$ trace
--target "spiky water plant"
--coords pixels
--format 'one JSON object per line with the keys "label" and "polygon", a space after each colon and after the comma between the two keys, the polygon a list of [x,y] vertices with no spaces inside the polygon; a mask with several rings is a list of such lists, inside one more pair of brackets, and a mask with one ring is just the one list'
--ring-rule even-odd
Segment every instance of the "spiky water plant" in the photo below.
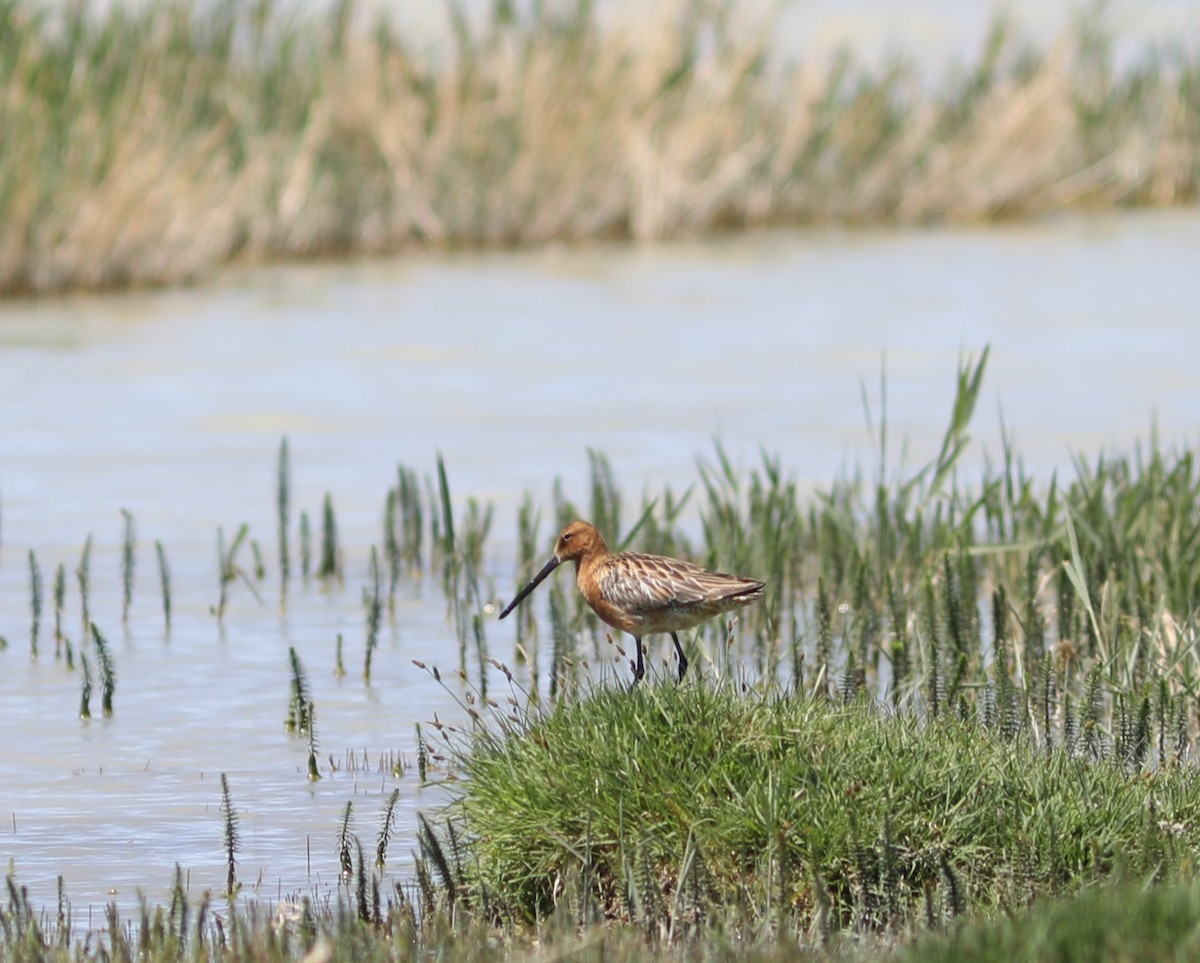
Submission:
{"label": "spiky water plant", "polygon": [[105,716],[111,716],[113,712],[113,698],[116,682],[114,665],[107,642],[94,622],[91,626],[91,634],[99,665],[99,669],[101,689],[102,711]]}
{"label": "spiky water plant", "polygon": [[339,863],[341,880],[348,881],[353,877],[353,852],[354,836],[352,831],[353,825],[353,805],[351,800],[347,800],[343,808],[337,831],[336,842],[336,851]]}
{"label": "spiky water plant", "polygon": [[491,661],[487,648],[483,615],[477,611],[472,618],[472,624],[478,668],[478,675],[479,697],[486,701],[488,697],[488,667]]}
{"label": "spiky water plant", "polygon": [[280,609],[286,609],[288,589],[291,567],[289,540],[291,486],[291,464],[288,440],[285,435],[281,440],[278,457],[276,490],[277,532],[280,573]]}
{"label": "spiky water plant", "polygon": [[222,836],[227,866],[227,898],[232,902],[241,888],[236,879],[236,856],[241,847],[239,824],[239,818],[232,800],[226,773],[222,772],[220,776],[221,799],[219,809],[222,822]]}
{"label": "spiky water plant", "polygon": [[92,544],[92,535],[89,533],[85,540],[79,563],[76,569],[77,582],[79,586],[83,637],[86,641],[90,636],[89,592],[90,588],[90,560]]}
{"label": "spiky water plant", "polygon": [[438,498],[440,509],[440,525],[434,547],[443,564],[443,586],[449,596],[453,596],[456,590],[455,579],[457,575],[459,559],[456,550],[456,543],[453,505],[451,499],[449,483],[443,456],[439,450],[437,454],[437,468]]}
{"label": "spiky water plant", "polygon": [[289,698],[287,712],[285,719],[285,729],[292,734],[301,734],[309,731],[311,719],[310,708],[312,704],[309,684],[300,658],[294,647],[289,647]]}
{"label": "spiky water plant", "polygon": [[[424,813],[418,812],[417,816],[418,822],[417,838],[422,860],[432,866],[452,909],[463,882],[462,868],[458,861],[457,853],[452,845],[450,855]],[[447,827],[452,843],[456,840],[453,834],[453,822],[448,822]]]}
{"label": "spiky water plant", "polygon": [[122,593],[122,622],[127,625],[129,620],[129,614],[132,602],[136,559],[136,534],[134,520],[132,513],[122,507],[123,529],[121,567]]}
{"label": "spiky water plant", "polygon": [[377,646],[383,611],[382,586],[382,578],[376,546],[371,547],[368,585],[363,590],[363,603],[366,613],[366,641],[364,661],[364,681],[369,685],[371,680],[371,669],[373,653]]}
{"label": "spiky water plant", "polygon": [[402,465],[397,468],[398,481],[396,490],[399,503],[403,537],[401,545],[401,553],[405,563],[412,571],[422,571],[424,564],[424,536],[425,532],[424,513],[420,482],[415,470]]}
{"label": "spiky water plant", "polygon": [[42,594],[42,578],[35,552],[31,549],[28,554],[28,559],[30,579],[30,603],[31,619],[30,650],[31,658],[36,660],[38,656],[38,644],[43,601]]}
{"label": "spiky water plant", "polygon": [[334,676],[340,678],[346,675],[343,655],[344,643],[342,634],[338,633],[336,637],[335,646],[335,661]]}
{"label": "spiky water plant", "polygon": [[222,623],[227,601],[228,586],[233,577],[227,569],[227,553],[223,528],[218,525],[217,532],[218,574],[219,590],[218,603],[212,610],[217,617],[218,623]]}
{"label": "spiky water plant", "polygon": [[184,884],[184,877],[179,863],[176,862],[167,915],[170,930],[179,946],[184,946],[188,936],[188,925],[189,907],[187,893]]}
{"label": "spiky water plant", "polygon": [[90,701],[93,684],[91,671],[86,653],[80,652],[80,659],[82,672],[80,708],[79,712],[80,718],[86,720],[91,718]]}
{"label": "spiky water plant", "polygon": [[399,516],[397,508],[398,496],[395,488],[389,488],[386,494],[383,521],[383,550],[388,572],[388,605],[389,615],[394,615],[395,607],[395,593],[399,582],[402,564],[402,557],[398,530]]}
{"label": "spiky water plant", "polygon": [[327,580],[335,579],[341,581],[342,576],[341,557],[336,518],[331,494],[327,492],[323,500],[321,553],[317,573],[318,577]]}
{"label": "spiky water plant", "polygon": [[316,758],[319,746],[315,716],[315,705],[310,701],[306,708],[308,744],[307,773],[310,783],[321,779]]}
{"label": "spiky water plant", "polygon": [[394,788],[388,798],[381,815],[380,826],[377,838],[375,865],[381,870],[385,867],[388,847],[395,829],[396,819],[396,809],[400,794],[399,788]]}
{"label": "spiky water plant", "polygon": [[65,950],[69,944],[69,936],[72,924],[70,905],[66,895],[64,878],[60,873],[56,878],[56,902],[57,906],[56,923],[59,935],[59,946]]}
{"label": "spiky water plant", "polygon": [[302,510],[299,519],[299,530],[302,577],[307,581],[309,579],[312,567],[312,538],[311,525],[307,511]]}
{"label": "spiky water plant", "polygon": [[171,599],[171,575],[165,549],[161,540],[156,540],[155,546],[160,578],[165,633],[169,636],[171,629],[171,616],[172,612]]}
{"label": "spiky water plant", "polygon": [[65,566],[61,563],[56,567],[53,591],[54,606],[55,646],[55,654],[56,658],[60,655],[64,638],[62,628],[62,616],[65,603],[66,579]]}
{"label": "spiky water plant", "polygon": [[[372,919],[368,894],[368,870],[360,838],[354,836],[354,845],[356,857],[355,890],[355,898],[358,916],[359,920],[368,924]],[[374,883],[374,874],[372,873],[370,882]]]}

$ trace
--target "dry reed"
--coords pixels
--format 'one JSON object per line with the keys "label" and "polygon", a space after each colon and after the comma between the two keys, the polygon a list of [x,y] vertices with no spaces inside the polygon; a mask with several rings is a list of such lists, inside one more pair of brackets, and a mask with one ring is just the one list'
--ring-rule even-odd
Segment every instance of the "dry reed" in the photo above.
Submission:
{"label": "dry reed", "polygon": [[520,245],[599,238],[663,239],[752,225],[987,220],[1078,208],[1192,203],[1200,183],[1200,70],[1192,55],[1153,53],[1119,71],[1098,25],[1086,22],[1045,51],[1027,50],[998,25],[977,64],[933,84],[902,63],[869,70],[844,57],[832,64],[790,63],[772,41],[772,24],[733,1],[679,0],[656,23],[599,23],[585,0],[535,5],[528,15],[499,2],[479,25],[455,17],[448,46],[425,53],[403,27],[339,2],[320,16],[298,17],[269,0],[250,5],[173,0],[126,9],[82,1],[59,8],[33,0],[0,0],[0,293],[187,282],[235,260],[391,251],[412,247]]}

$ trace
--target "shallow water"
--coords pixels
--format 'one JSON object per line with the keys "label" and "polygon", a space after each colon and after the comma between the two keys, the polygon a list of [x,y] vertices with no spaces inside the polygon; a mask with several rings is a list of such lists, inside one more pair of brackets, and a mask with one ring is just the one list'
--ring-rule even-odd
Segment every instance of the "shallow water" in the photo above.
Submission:
{"label": "shallow water", "polygon": [[[471,496],[498,507],[486,565],[500,597],[511,593],[516,504],[526,488],[548,509],[555,474],[572,500],[587,503],[587,447],[607,452],[632,505],[644,490],[687,489],[717,437],[742,467],[769,450],[810,489],[876,457],[862,408],[864,386],[878,415],[880,365],[886,361],[891,466],[906,438],[910,469],[934,456],[949,413],[958,358],[993,347],[965,473],[999,455],[1000,412],[1030,470],[1071,475],[1071,454],[1130,449],[1156,423],[1165,444],[1190,443],[1200,418],[1197,376],[1200,213],[1178,212],[1057,221],[1016,227],[915,232],[769,233],[670,247],[607,247],[240,270],[201,290],[0,304],[0,631],[8,645],[0,654],[0,853],[37,905],[52,907],[58,873],[83,925],[111,898],[130,910],[140,888],[152,902],[165,901],[178,862],[192,893],[224,891],[219,774],[226,772],[243,830],[237,877],[262,898],[334,890],[338,873],[334,834],[347,799],[369,855],[387,794],[399,787],[403,814],[389,854],[389,879],[406,879],[417,809],[437,806],[442,790],[417,786],[414,724],[461,716],[453,698],[410,661],[457,665],[457,638],[433,582],[405,584],[374,661],[372,685],[362,682],[366,564],[398,462],[429,475],[442,452],[457,505]],[[332,492],[345,554],[346,586],[335,592],[294,580],[285,615],[279,611],[274,492],[279,438],[290,438],[294,518]],[[80,676],[54,657],[52,586],[57,564],[68,572],[64,630],[78,650],[82,632],[74,573],[87,534],[94,535],[92,617],[109,640],[118,672],[114,714],[79,720]],[[234,585],[222,632],[209,608],[217,602],[216,533],[248,523],[269,568],[259,604],[243,583]],[[323,780],[308,783],[304,742],[285,733],[289,645],[304,659],[317,709]],[[138,554],[131,623],[122,628],[119,574],[123,507],[137,520]],[[29,550],[35,550],[45,588],[39,658],[30,659]],[[165,544],[173,576],[174,628],[164,636],[154,541]],[[508,623],[487,626],[492,654],[510,660],[514,635]],[[337,634],[345,638],[346,677],[333,676]],[[394,778],[387,762],[399,754],[410,768]]]}

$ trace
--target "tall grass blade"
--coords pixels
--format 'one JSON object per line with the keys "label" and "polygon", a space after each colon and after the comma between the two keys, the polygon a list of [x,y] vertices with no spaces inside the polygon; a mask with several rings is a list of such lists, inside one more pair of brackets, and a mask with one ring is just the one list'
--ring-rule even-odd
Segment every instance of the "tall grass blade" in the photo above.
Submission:
{"label": "tall grass blade", "polygon": [[319,743],[315,718],[315,706],[310,700],[306,707],[308,743],[307,772],[309,782],[315,782],[321,779],[316,758],[319,747]]}
{"label": "tall grass blade", "polygon": [[336,518],[331,493],[326,493],[323,504],[321,556],[317,572],[318,577],[327,581],[335,578],[339,583],[342,579],[341,552],[339,544]]}
{"label": "tall grass blade", "polygon": [[382,576],[376,547],[372,546],[370,555],[369,584],[363,591],[363,603],[366,610],[366,644],[363,675],[365,683],[370,684],[372,659],[374,651],[378,645],[378,639],[382,618],[383,605],[382,592]]}
{"label": "tall grass blade", "polygon": [[38,656],[38,645],[43,602],[43,593],[42,578],[35,552],[31,549],[28,554],[28,558],[30,581],[30,606],[31,616],[30,649],[31,659],[36,660]]}
{"label": "tall grass blade", "polygon": [[113,699],[116,684],[115,669],[107,641],[93,622],[90,628],[98,662],[101,688],[101,705],[103,715],[107,717],[113,715]]}
{"label": "tall grass blade", "polygon": [[289,665],[290,673],[288,710],[285,719],[285,730],[294,734],[306,733],[309,729],[311,720],[310,711],[312,705],[309,684],[300,658],[294,646],[289,648]]}
{"label": "tall grass blade", "polygon": [[83,639],[90,639],[90,561],[92,542],[92,537],[90,533],[85,540],[79,563],[76,569],[76,575],[79,588]]}
{"label": "tall grass blade", "polygon": [[280,574],[280,608],[286,610],[288,587],[291,570],[291,560],[289,542],[291,495],[291,464],[288,440],[285,435],[281,440],[278,457],[276,489],[277,533]]}
{"label": "tall grass blade", "polygon": [[441,517],[441,538],[440,551],[447,565],[452,565],[456,555],[456,544],[453,507],[450,495],[448,479],[442,454],[438,451],[437,460],[438,489]]}
{"label": "tall grass blade", "polygon": [[162,602],[164,621],[164,630],[168,636],[171,631],[171,618],[172,614],[171,593],[171,574],[165,549],[161,541],[156,540],[155,545],[159,571],[162,596]]}
{"label": "tall grass blade", "polygon": [[124,521],[123,530],[121,568],[122,590],[122,623],[128,625],[130,608],[132,603],[134,578],[136,558],[136,534],[133,516],[127,509],[120,509]]}
{"label": "tall grass blade", "polygon": [[62,627],[62,617],[66,599],[66,572],[65,567],[61,562],[56,568],[53,590],[54,610],[54,620],[55,652],[56,658],[60,655],[64,638]]}
{"label": "tall grass blade", "polygon": [[1063,560],[1062,565],[1088,617],[1088,623],[1098,648],[1098,656],[1102,665],[1107,664],[1109,660],[1108,646],[1100,627],[1092,601],[1088,581],[1077,538],[1072,510],[1068,507],[1065,514],[1065,524],[1070,550],[1070,558]]}
{"label": "tall grass blade", "polygon": [[302,575],[306,583],[312,570],[312,535],[309,517],[307,511],[302,511],[300,515],[299,529]]}
{"label": "tall grass blade", "polygon": [[352,830],[353,824],[353,805],[351,800],[347,800],[343,808],[337,834],[336,845],[340,869],[340,876],[343,881],[348,881],[353,877],[354,867],[352,854],[354,838]]}
{"label": "tall grass blade", "polygon": [[81,678],[80,718],[86,720],[91,718],[90,701],[92,693],[93,683],[92,675],[86,653],[81,652],[80,657],[82,680]]}

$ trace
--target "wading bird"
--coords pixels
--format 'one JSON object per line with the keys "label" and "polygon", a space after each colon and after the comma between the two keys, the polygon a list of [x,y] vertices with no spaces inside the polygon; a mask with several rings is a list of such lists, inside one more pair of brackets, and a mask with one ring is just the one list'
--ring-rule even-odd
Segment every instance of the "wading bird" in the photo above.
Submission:
{"label": "wading bird", "polygon": [[688,663],[677,633],[737,607],[747,605],[763,597],[764,581],[711,572],[691,563],[667,557],[627,552],[611,553],[596,527],[585,521],[573,521],[564,528],[556,541],[554,554],[539,573],[527,584],[498,616],[502,620],[563,562],[576,561],[576,586],[598,617],[607,624],[633,635],[636,645],[636,662],[633,667],[635,685],[644,674],[642,636],[654,633],[670,633],[678,658],[678,679],[683,679]]}

